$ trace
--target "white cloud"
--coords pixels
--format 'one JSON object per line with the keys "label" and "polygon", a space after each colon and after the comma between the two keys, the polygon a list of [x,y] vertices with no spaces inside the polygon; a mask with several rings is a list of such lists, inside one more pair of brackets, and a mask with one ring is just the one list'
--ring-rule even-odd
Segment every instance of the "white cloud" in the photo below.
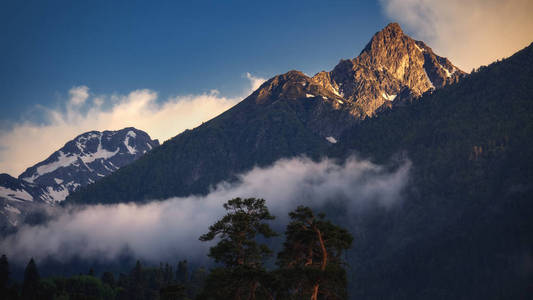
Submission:
{"label": "white cloud", "polygon": [[304,158],[284,159],[267,168],[256,168],[240,176],[237,184],[221,183],[206,196],[194,196],[138,205],[134,204],[104,205],[89,206],[75,211],[58,211],[58,216],[46,225],[22,227],[19,232],[0,241],[0,251],[16,262],[26,262],[29,257],[34,257],[40,261],[50,256],[60,260],[67,260],[77,256],[85,259],[112,260],[127,249],[136,258],[156,262],[182,257],[197,260],[205,259],[208,245],[198,241],[198,237],[207,231],[209,226],[224,214],[222,203],[235,197],[264,197],[272,214],[277,216],[278,226],[287,222],[287,213],[298,205],[307,205],[319,210],[329,204],[342,205],[342,211],[353,218],[354,211],[363,211],[370,203],[388,208],[396,203],[408,181],[410,161],[403,162],[397,169],[391,171],[367,161],[358,160],[352,157],[342,164],[328,159],[316,162]]}
{"label": "white cloud", "polygon": [[263,78],[253,76],[251,73],[247,72],[246,74],[246,78],[250,80],[252,92],[259,88],[265,81],[265,79]]}
{"label": "white cloud", "polygon": [[82,104],[88,99],[89,95],[89,88],[86,86],[77,86],[79,87],[74,87],[69,90],[70,99],[69,104],[73,105],[74,106],[78,106]]}
{"label": "white cloud", "polygon": [[63,109],[42,108],[46,124],[37,124],[31,121],[27,121],[15,124],[7,129],[0,131],[0,172],[5,172],[16,176],[32,165],[47,158],[51,154],[77,135],[90,130],[117,130],[125,127],[132,126],[145,131],[153,138],[157,138],[162,142],[178,134],[184,130],[193,128],[221,113],[237,103],[254,90],[263,79],[255,77],[248,73],[246,77],[250,80],[251,88],[241,97],[230,98],[222,96],[215,90],[203,94],[179,96],[168,99],[162,103],[159,102],[157,93],[150,90],[136,90],[126,95],[102,95],[94,96],[91,101],[87,101],[90,97],[89,88],[85,86],[73,87],[69,92],[70,98]]}
{"label": "white cloud", "polygon": [[439,54],[449,57],[452,62],[464,70],[468,72],[473,68],[488,64],[496,60],[510,55],[528,45],[533,41],[533,1],[529,0],[445,0],[380,0],[386,14],[392,19],[397,21],[417,38],[426,42]]}

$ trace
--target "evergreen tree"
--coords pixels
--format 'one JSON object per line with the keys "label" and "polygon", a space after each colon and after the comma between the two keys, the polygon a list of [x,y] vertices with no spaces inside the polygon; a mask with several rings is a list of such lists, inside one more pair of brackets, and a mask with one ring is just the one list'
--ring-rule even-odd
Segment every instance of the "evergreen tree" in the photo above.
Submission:
{"label": "evergreen tree", "polygon": [[101,279],[102,283],[109,285],[112,288],[114,288],[115,284],[115,281],[113,273],[107,271],[102,274],[102,278]]}
{"label": "evergreen tree", "polygon": [[173,284],[175,285],[170,285],[165,287],[160,290],[160,299],[163,300],[178,300],[187,299],[186,296],[185,288],[183,285],[179,284]]}
{"label": "evergreen tree", "polygon": [[24,279],[22,289],[22,299],[29,300],[38,299],[38,290],[39,286],[40,276],[38,272],[37,267],[33,258],[31,258],[25,270],[24,275]]}
{"label": "evergreen tree", "polygon": [[301,206],[289,214],[291,220],[286,229],[286,239],[283,250],[278,255],[278,265],[282,268],[279,272],[282,277],[282,291],[288,296],[293,296],[299,299],[309,298],[313,300],[322,299],[346,299],[346,273],[344,269],[344,262],[342,255],[351,245],[353,238],[348,231],[327,221],[324,214],[314,215],[313,211],[307,207]]}
{"label": "evergreen tree", "polygon": [[0,296],[5,299],[7,298],[9,281],[9,273],[10,275],[9,268],[9,264],[6,255],[2,255],[0,258]]}
{"label": "evergreen tree", "polygon": [[247,298],[255,299],[262,280],[266,274],[263,264],[265,259],[272,253],[266,244],[260,244],[255,240],[258,235],[268,238],[277,235],[266,222],[275,218],[269,212],[264,199],[249,198],[245,199],[235,198],[225,203],[224,207],[228,212],[224,217],[209,227],[209,232],[200,237],[200,241],[210,241],[218,237],[219,241],[216,245],[210,248],[209,254],[217,263],[221,263],[226,267],[213,270],[207,280],[206,292],[216,299],[225,299],[232,298],[236,299]]}
{"label": "evergreen tree", "polygon": [[184,261],[179,261],[178,264],[176,274],[176,280],[178,283],[185,284],[189,281],[188,267],[188,263],[187,260],[182,260]]}
{"label": "evergreen tree", "polygon": [[143,271],[141,263],[138,259],[136,263],[136,264],[131,273],[130,278],[131,276],[130,282],[131,286],[129,287],[130,297],[132,299],[143,299],[144,297],[144,288]]}
{"label": "evergreen tree", "polygon": [[193,271],[191,275],[190,282],[187,287],[188,287],[187,293],[190,298],[194,299],[196,295],[200,293],[204,288],[205,282],[208,276],[208,273],[204,267],[199,267]]}
{"label": "evergreen tree", "polygon": [[172,266],[166,262],[163,273],[164,282],[165,284],[169,284],[173,282],[174,280],[174,276]]}

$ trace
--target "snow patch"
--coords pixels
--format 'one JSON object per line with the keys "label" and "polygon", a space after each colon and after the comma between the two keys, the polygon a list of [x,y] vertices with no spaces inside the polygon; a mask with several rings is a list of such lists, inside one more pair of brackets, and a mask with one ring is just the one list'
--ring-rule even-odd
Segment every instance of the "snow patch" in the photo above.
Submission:
{"label": "snow patch", "polygon": [[449,78],[455,73],[456,69],[454,68],[452,68],[452,72],[451,72],[446,68],[440,64],[438,65],[443,69],[446,74],[446,77]]}
{"label": "snow patch", "polygon": [[15,201],[33,201],[33,197],[26,191],[22,189],[18,190],[14,190],[4,187],[0,186],[0,198],[4,198],[8,200]]}
{"label": "snow patch", "polygon": [[[129,144],[130,137],[133,138],[137,137],[136,136],[135,132],[131,131],[129,131],[126,135],[126,137],[124,141],[124,143],[127,149],[130,154],[136,154],[137,151],[135,147],[131,147]],[[118,149],[117,150],[118,152]]]}
{"label": "snow patch", "polygon": [[60,187],[59,190],[55,190],[54,188],[49,186],[49,187],[45,188],[47,189],[47,194],[52,202],[57,202],[65,200],[68,195],[69,195],[69,191],[66,188]]}
{"label": "snow patch", "polygon": [[19,214],[19,215],[21,214],[20,210],[8,204],[5,206],[5,210],[6,210],[12,213]]}
{"label": "snow patch", "polygon": [[398,95],[389,95],[388,93],[384,92],[382,92],[382,97],[387,100],[389,101],[393,101],[396,97]]}
{"label": "snow patch", "polygon": [[66,155],[61,151],[59,151],[59,155],[56,161],[37,167],[36,172],[30,177],[21,178],[28,182],[33,183],[36,178],[43,175],[54,171],[59,168],[68,166],[72,164],[77,161],[78,157],[74,155]]}
{"label": "snow patch", "polygon": [[130,130],[126,135],[127,136],[134,138],[136,137],[136,133],[135,132]]}
{"label": "snow patch", "polygon": [[325,138],[327,141],[333,144],[337,143],[337,140],[333,137],[331,136],[329,136]]}
{"label": "snow patch", "polygon": [[[98,159],[108,159],[112,157],[118,153],[119,152],[119,148],[112,152],[102,148],[101,143],[98,146],[97,151],[94,153],[89,153],[88,155],[82,156],[79,158],[86,164],[90,163]],[[90,169],[88,166],[87,167]]]}
{"label": "snow patch", "polygon": [[419,51],[424,52],[427,50],[423,49],[416,44],[418,43],[414,43],[415,46]]}
{"label": "snow patch", "polygon": [[306,98],[310,98],[315,97],[315,95],[307,93],[306,96]]}
{"label": "snow patch", "polygon": [[73,191],[80,186],[82,186],[78,183],[73,182],[75,181],[71,181],[69,182],[65,185],[71,189],[69,190],[73,190]]}
{"label": "snow patch", "polygon": [[60,184],[63,183],[63,180],[58,178],[54,178],[54,182],[55,180],[56,184]]}
{"label": "snow patch", "polygon": [[337,102],[341,103],[339,104],[344,104],[344,102],[340,100],[337,99]]}

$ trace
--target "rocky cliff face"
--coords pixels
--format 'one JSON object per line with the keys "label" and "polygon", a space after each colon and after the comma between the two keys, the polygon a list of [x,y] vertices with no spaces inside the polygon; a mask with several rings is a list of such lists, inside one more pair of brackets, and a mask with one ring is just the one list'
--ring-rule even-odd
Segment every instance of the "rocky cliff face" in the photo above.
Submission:
{"label": "rocky cliff face", "polygon": [[314,134],[324,139],[331,136],[337,136],[347,126],[354,123],[354,117],[344,109],[347,101],[332,89],[325,87],[319,82],[313,78],[307,76],[301,72],[293,70],[281,75],[276,76],[266,82],[255,92],[242,102],[245,103],[253,103],[259,106],[259,110],[270,105],[276,105],[280,102],[288,101],[293,104],[293,111],[295,111],[304,125]]}
{"label": "rocky cliff face", "polygon": [[313,79],[327,89],[341,96],[346,100],[347,108],[353,116],[360,119],[373,116],[381,108],[390,107],[418,97],[424,93],[457,81],[466,74],[457,68],[447,59],[437,55],[421,41],[417,41],[404,34],[398,23],[391,23],[381,31],[375,34],[357,58],[341,61],[331,72],[321,72],[315,75]]}
{"label": "rocky cliff face", "polygon": [[[299,71],[291,71],[285,74],[276,76],[265,83],[250,97],[259,105],[265,105],[280,101],[307,101],[306,106],[309,107],[308,121],[309,129],[323,137],[338,137],[343,130],[365,118],[374,116],[378,112],[413,100],[425,93],[459,81],[466,74],[451,63],[448,59],[438,56],[428,46],[405,35],[398,24],[391,23],[381,31],[375,34],[357,58],[342,61],[329,72],[323,71],[310,78]],[[321,102],[312,101],[317,99]]]}

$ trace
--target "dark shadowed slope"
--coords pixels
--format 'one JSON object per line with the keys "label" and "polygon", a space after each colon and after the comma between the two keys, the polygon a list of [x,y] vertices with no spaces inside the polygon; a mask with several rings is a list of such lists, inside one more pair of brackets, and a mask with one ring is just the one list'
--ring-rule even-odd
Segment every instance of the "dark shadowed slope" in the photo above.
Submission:
{"label": "dark shadowed slope", "polygon": [[527,299],[532,292],[533,268],[533,138],[533,44],[510,58],[480,69],[455,85],[446,87],[420,99],[418,103],[383,113],[377,118],[367,120],[345,133],[332,151],[337,156],[343,157],[353,151],[382,163],[386,163],[396,155],[407,156],[413,163],[408,187],[402,204],[392,210],[367,216],[355,226],[361,234],[356,237],[355,250],[351,257],[352,273],[352,295],[354,299]]}

